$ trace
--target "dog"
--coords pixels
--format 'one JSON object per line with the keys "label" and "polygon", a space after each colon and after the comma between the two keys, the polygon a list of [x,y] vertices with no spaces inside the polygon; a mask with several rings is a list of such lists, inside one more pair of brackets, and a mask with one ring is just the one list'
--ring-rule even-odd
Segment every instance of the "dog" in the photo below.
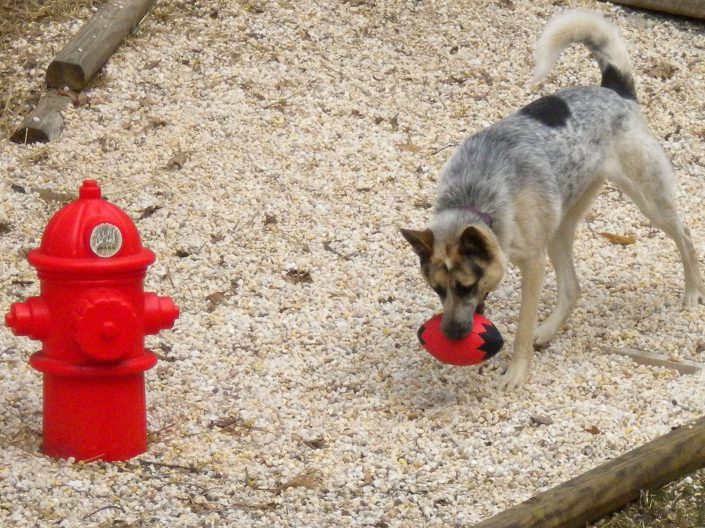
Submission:
{"label": "dog", "polygon": [[[652,224],[674,240],[681,257],[685,278],[685,305],[692,306],[705,302],[705,290],[689,229],[684,226],[674,204],[673,172],[667,157],[648,127],[639,109],[631,63],[617,28],[595,13],[570,10],[549,22],[536,45],[535,83],[547,77],[563,50],[573,42],[585,45],[596,60],[602,73],[601,86],[565,88],[535,101],[461,143],[442,169],[433,218],[427,230],[400,230],[419,258],[423,277],[440,298],[443,306],[442,330],[449,339],[461,339],[471,331],[474,313],[482,307],[485,297],[499,286],[509,261],[518,267],[521,277],[521,305],[510,365],[499,383],[499,389],[514,390],[526,381],[534,349],[547,346],[576,304],[580,290],[574,266],[573,249],[576,228],[606,180],[628,195]],[[539,298],[544,280],[547,255],[555,270],[557,281],[557,303],[549,317],[537,328]]]}

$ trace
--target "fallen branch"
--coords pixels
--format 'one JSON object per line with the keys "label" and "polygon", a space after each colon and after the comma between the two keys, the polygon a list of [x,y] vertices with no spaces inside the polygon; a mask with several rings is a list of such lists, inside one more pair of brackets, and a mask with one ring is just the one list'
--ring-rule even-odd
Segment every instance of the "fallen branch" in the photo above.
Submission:
{"label": "fallen branch", "polygon": [[675,370],[684,375],[695,374],[702,370],[702,365],[697,363],[686,360],[682,360],[677,362],[670,360],[666,357],[655,353],[636,349],[625,348],[621,349],[607,349],[610,352],[628,357],[638,364],[652,366],[663,367]]}

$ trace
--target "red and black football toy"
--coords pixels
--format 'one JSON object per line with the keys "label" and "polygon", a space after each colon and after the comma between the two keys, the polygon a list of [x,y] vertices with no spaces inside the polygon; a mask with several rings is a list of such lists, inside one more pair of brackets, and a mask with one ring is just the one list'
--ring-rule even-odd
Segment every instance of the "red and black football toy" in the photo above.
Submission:
{"label": "red and black football toy", "polygon": [[442,313],[432,318],[419,328],[418,337],[424,348],[439,361],[450,364],[462,366],[480,364],[497,354],[503,345],[503,339],[496,327],[487,318],[479,314],[474,314],[473,327],[470,333],[465,338],[458,340],[451,340],[446,337],[441,328]]}

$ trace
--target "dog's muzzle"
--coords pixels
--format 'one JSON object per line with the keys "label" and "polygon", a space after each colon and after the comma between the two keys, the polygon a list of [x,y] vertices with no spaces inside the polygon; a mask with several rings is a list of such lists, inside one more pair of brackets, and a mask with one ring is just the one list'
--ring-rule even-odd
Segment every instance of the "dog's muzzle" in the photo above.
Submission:
{"label": "dog's muzzle", "polygon": [[450,340],[458,340],[462,339],[468,335],[472,329],[473,321],[459,323],[452,320],[446,322],[445,317],[442,322],[442,330],[444,335]]}

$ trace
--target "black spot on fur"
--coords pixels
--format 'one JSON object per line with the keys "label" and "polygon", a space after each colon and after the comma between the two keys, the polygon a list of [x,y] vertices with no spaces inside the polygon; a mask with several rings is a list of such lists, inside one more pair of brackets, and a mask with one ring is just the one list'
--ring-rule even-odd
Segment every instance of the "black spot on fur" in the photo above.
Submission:
{"label": "black spot on fur", "polygon": [[636,100],[636,93],[633,79],[629,76],[625,75],[612,65],[608,65],[602,74],[601,86],[612,90],[619,94],[622,97],[628,99]]}
{"label": "black spot on fur", "polygon": [[549,127],[555,128],[565,126],[567,121],[571,116],[570,110],[566,102],[558,96],[550,95],[541,98],[531,103],[520,110],[521,113],[534,119]]}

